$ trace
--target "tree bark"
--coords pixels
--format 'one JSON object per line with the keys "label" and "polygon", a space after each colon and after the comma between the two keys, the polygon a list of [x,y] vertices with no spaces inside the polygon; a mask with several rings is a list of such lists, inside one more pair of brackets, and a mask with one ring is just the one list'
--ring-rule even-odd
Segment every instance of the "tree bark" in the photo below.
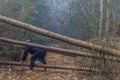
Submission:
{"label": "tree bark", "polygon": [[73,38],[62,35],[49,31],[36,27],[29,24],[24,23],[17,20],[13,19],[0,15],[0,21],[2,21],[16,26],[17,27],[23,28],[29,30],[43,35],[46,36],[60,40],[74,45],[89,49],[93,49],[92,50],[94,49],[96,51],[111,55],[120,56],[120,51],[118,50],[113,49],[111,48],[105,47],[98,45],[93,44],[89,42],[86,42],[81,40],[73,39]]}
{"label": "tree bark", "polygon": [[97,59],[109,60],[110,61],[120,62],[120,60],[114,57],[110,58],[112,57],[104,56],[104,57],[96,55],[95,55],[88,53],[78,51],[65,49],[58,48],[52,47],[50,47],[42,45],[38,44],[40,45],[36,44],[30,43],[27,42],[14,40],[6,38],[0,37],[0,41],[3,42],[12,43],[13,44],[27,46],[35,47],[39,48],[43,48],[49,51],[56,52],[58,53],[56,54],[62,54],[72,56],[76,56],[87,57]]}
{"label": "tree bark", "polygon": [[106,18],[107,16],[106,25],[106,32],[108,36],[109,25],[110,17],[110,13],[109,15],[110,11],[110,0],[107,0],[107,7]]}
{"label": "tree bark", "polygon": [[[63,66],[53,65],[49,65],[45,64],[47,65],[39,64],[41,65],[35,65],[35,67],[45,68],[58,69],[72,70],[81,71],[86,71],[93,72],[97,72],[99,70],[90,68],[84,67],[77,67]],[[20,66],[28,66],[30,65],[25,63],[23,64],[19,63],[21,62],[8,62],[0,61],[0,64],[3,65],[7,65]]]}
{"label": "tree bark", "polygon": [[100,0],[100,16],[99,29],[99,35],[101,38],[102,34],[102,30],[103,20],[103,0]]}

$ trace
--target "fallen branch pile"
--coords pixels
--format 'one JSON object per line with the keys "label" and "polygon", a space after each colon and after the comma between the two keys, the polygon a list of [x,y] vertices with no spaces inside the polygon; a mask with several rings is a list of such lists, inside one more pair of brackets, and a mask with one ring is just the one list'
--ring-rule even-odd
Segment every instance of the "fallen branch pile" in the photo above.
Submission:
{"label": "fallen branch pile", "polygon": [[83,41],[81,40],[73,39],[73,38],[58,34],[50,31],[39,28],[29,24],[21,22],[17,20],[10,18],[0,15],[0,21],[2,21],[16,26],[17,27],[23,28],[37,33],[40,34],[44,35],[45,36],[53,38],[59,40],[72,44],[78,46],[88,49],[91,49],[102,53],[111,55],[118,56],[120,57],[120,51],[118,50],[113,49],[111,48],[105,47],[98,45],[88,42]]}
{"label": "fallen branch pile", "polygon": [[40,45],[31,43],[28,42],[20,41],[15,40],[2,37],[0,37],[0,41],[3,42],[10,43],[18,45],[29,46],[34,47],[43,48],[49,51],[56,52],[59,54],[63,54],[71,56],[76,56],[87,57],[96,59],[100,59],[112,61],[120,62],[120,59],[119,59],[115,57],[111,57],[105,56],[103,57],[98,55],[94,55],[89,53],[82,52],[73,50],[64,49],[52,47],[50,47],[42,45],[38,44]]}

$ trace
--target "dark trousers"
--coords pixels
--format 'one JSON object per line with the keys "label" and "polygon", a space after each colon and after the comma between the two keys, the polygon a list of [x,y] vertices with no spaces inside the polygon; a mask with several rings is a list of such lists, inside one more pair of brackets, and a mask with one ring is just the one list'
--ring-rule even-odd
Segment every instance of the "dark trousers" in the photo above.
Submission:
{"label": "dark trousers", "polygon": [[46,61],[45,57],[47,53],[48,52],[44,51],[39,50],[37,51],[31,56],[30,61],[30,69],[32,70],[34,66],[34,63],[37,58],[39,58],[43,64],[47,64]]}

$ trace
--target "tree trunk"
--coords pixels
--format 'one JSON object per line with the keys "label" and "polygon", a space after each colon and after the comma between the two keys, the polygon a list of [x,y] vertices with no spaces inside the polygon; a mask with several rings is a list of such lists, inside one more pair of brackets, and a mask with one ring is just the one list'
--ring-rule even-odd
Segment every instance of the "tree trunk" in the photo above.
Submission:
{"label": "tree trunk", "polygon": [[106,26],[106,32],[108,36],[108,32],[109,28],[108,30],[109,26],[109,24],[110,18],[109,20],[110,14],[108,13],[110,13],[109,9],[110,11],[110,0],[107,0],[107,11],[106,16],[107,14]]}
{"label": "tree trunk", "polygon": [[101,38],[102,34],[102,30],[103,20],[103,0],[100,0],[100,16],[99,29],[99,35]]}
{"label": "tree trunk", "polygon": [[43,48],[49,51],[56,52],[59,54],[62,54],[72,56],[79,56],[92,58],[96,59],[100,59],[112,61],[120,62],[120,60],[114,57],[110,57],[106,56],[102,57],[102,56],[95,55],[88,53],[78,51],[65,49],[58,48],[45,46],[38,44],[40,45],[31,43],[20,41],[14,40],[6,38],[0,37],[0,41],[10,43],[19,45],[28,46],[40,48]]}
{"label": "tree trunk", "polygon": [[[83,71],[87,71],[92,72],[90,71],[95,72],[99,72],[97,71],[99,70],[90,68],[84,67],[72,67],[68,66],[70,67],[66,66],[62,66],[52,65],[46,65],[48,64],[44,65],[40,64],[41,65],[36,65],[35,67],[47,68],[56,69],[61,69],[70,70]],[[29,66],[29,64],[24,64],[26,63],[22,64],[19,62],[5,62],[1,61],[0,64],[4,65],[8,65],[19,66]]]}
{"label": "tree trunk", "polygon": [[75,39],[62,35],[49,31],[36,27],[22,22],[9,18],[4,16],[0,15],[0,21],[1,21],[17,26],[15,27],[19,27],[32,31],[43,35],[46,36],[60,40],[74,45],[89,49],[93,49],[91,50],[95,49],[93,50],[107,54],[118,56],[120,56],[120,51],[118,50],[113,49],[111,48],[105,47],[98,45],[92,44],[92,43],[79,40]]}

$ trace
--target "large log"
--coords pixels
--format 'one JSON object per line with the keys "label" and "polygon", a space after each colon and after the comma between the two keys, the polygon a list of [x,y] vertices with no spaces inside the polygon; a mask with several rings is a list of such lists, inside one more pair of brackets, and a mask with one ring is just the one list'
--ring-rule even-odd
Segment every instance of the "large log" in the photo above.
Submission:
{"label": "large log", "polygon": [[95,55],[88,53],[78,51],[65,49],[58,48],[45,46],[44,45],[29,43],[30,42],[19,41],[15,40],[2,37],[0,37],[0,41],[3,42],[11,43],[14,44],[18,45],[29,46],[34,47],[43,48],[50,51],[55,52],[57,52],[59,54],[63,54],[71,56],[79,56],[92,58],[96,59],[100,59],[112,61],[120,62],[120,60],[116,58],[111,57],[113,58],[107,57],[103,57],[96,55]]}
{"label": "large log", "polygon": [[[86,67],[77,67],[63,66],[53,65],[49,65],[45,64],[47,65],[41,64],[39,65],[35,65],[35,67],[45,68],[58,69],[72,70],[81,71],[86,71],[93,72],[97,72],[99,70],[95,69],[94,69]],[[7,65],[20,66],[29,66],[29,64],[25,63],[21,64],[20,62],[8,62],[0,61],[0,64],[3,65]]]}
{"label": "large log", "polygon": [[73,38],[58,34],[50,31],[39,28],[29,24],[24,23],[14,19],[10,18],[0,15],[0,21],[1,21],[17,26],[15,27],[19,27],[32,31],[43,35],[46,36],[60,40],[74,45],[89,49],[93,49],[93,50],[107,54],[118,56],[120,56],[120,51],[118,50],[113,49],[111,48],[105,47],[98,45],[92,44],[94,43],[86,42],[81,40],[73,39]]}

